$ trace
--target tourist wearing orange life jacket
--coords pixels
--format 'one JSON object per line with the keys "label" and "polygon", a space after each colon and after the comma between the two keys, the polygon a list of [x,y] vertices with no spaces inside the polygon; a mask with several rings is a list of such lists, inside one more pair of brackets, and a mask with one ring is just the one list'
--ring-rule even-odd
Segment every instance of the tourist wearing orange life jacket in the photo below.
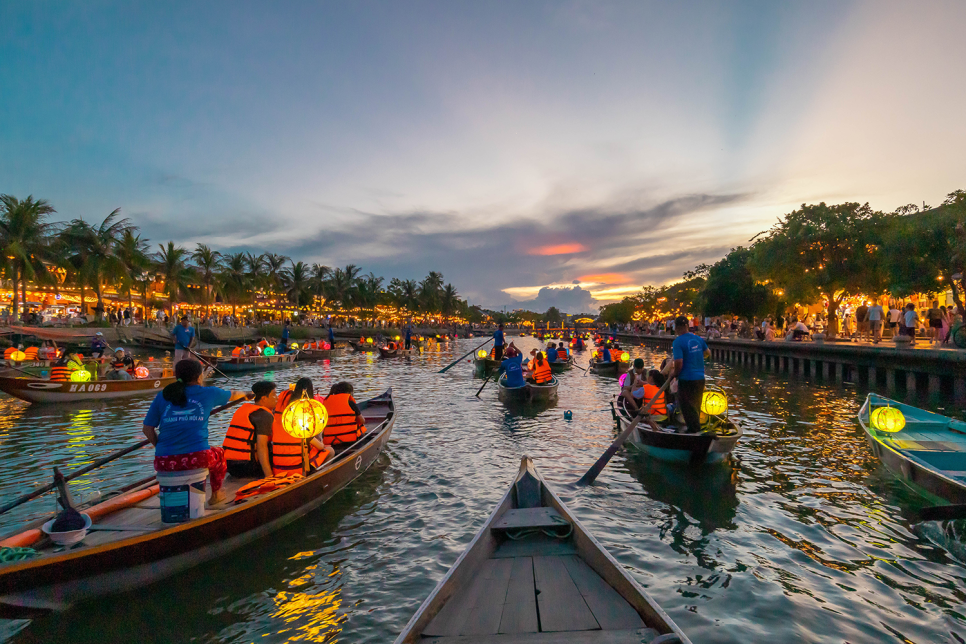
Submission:
{"label": "tourist wearing orange life jacket", "polygon": [[259,381],[252,386],[254,400],[243,404],[233,415],[222,446],[227,463],[228,473],[237,478],[267,478],[273,475],[271,456],[271,441],[273,434],[274,410],[278,402],[278,397],[275,383],[270,381]]}
{"label": "tourist wearing orange life jacket", "polygon": [[569,354],[562,341],[558,345],[557,352],[558,360],[565,361],[569,358]]}
{"label": "tourist wearing orange life jacket", "polygon": [[353,397],[353,388],[350,382],[340,382],[331,386],[329,394],[324,401],[328,414],[328,421],[323,433],[323,442],[327,445],[335,446],[352,444],[362,436],[366,430],[364,419],[361,410]]}
{"label": "tourist wearing orange life jacket", "polygon": [[614,344],[609,350],[610,356],[612,362],[620,362],[623,351],[621,349],[618,344]]}
{"label": "tourist wearing orange life jacket", "polygon": [[[291,436],[285,430],[282,423],[282,417],[285,409],[291,403],[300,399],[304,393],[310,398],[314,398],[314,388],[310,378],[300,378],[296,383],[294,389],[285,391],[278,396],[278,401],[275,407],[272,434],[271,458],[273,475],[278,476],[289,476],[303,473],[302,440]],[[317,436],[309,440],[308,451],[309,470],[320,468],[325,460],[334,456],[334,450],[324,444]]]}
{"label": "tourist wearing orange life jacket", "polygon": [[552,377],[550,364],[545,358],[542,352],[536,352],[534,358],[530,361],[529,366],[535,384],[545,384],[551,381]]}
{"label": "tourist wearing orange life jacket", "polygon": [[245,350],[242,344],[238,343],[235,348],[232,349],[231,353],[231,357],[241,357],[245,354]]}

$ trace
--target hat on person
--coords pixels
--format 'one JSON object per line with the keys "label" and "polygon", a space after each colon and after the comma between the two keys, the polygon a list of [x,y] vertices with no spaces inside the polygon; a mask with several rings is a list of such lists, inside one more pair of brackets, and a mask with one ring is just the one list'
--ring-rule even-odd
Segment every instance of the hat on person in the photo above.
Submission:
{"label": "hat on person", "polygon": [[95,335],[98,336],[103,336],[103,333],[101,332],[96,332]]}

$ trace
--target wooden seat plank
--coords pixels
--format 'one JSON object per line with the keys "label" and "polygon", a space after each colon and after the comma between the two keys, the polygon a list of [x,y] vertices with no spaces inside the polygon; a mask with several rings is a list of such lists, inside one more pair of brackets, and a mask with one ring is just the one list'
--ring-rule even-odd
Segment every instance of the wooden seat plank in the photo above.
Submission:
{"label": "wooden seat plank", "polygon": [[541,631],[578,631],[599,629],[600,626],[572,579],[561,556],[539,556],[533,558],[535,581]]}
{"label": "wooden seat plank", "polygon": [[539,627],[534,579],[533,562],[531,557],[522,557],[511,559],[502,559],[512,563],[511,574],[505,604],[503,610],[499,630],[500,634],[534,633],[539,631]]}
{"label": "wooden seat plank", "polygon": [[540,507],[536,508],[512,509],[508,510],[495,521],[490,528],[495,531],[525,528],[556,528],[569,526],[569,522],[565,519],[555,510],[549,507]]}
{"label": "wooden seat plank", "polygon": [[575,584],[603,630],[625,630],[642,628],[646,625],[635,609],[612,587],[606,582],[580,558],[576,556],[561,557],[561,558]]}

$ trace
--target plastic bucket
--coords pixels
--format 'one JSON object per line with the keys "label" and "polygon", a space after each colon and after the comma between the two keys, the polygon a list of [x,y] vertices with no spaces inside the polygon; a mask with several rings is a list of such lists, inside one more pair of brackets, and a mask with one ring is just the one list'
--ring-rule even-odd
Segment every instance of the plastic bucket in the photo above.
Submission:
{"label": "plastic bucket", "polygon": [[156,472],[160,488],[160,497],[161,519],[163,523],[179,523],[205,515],[206,485],[208,470],[205,468],[178,472]]}

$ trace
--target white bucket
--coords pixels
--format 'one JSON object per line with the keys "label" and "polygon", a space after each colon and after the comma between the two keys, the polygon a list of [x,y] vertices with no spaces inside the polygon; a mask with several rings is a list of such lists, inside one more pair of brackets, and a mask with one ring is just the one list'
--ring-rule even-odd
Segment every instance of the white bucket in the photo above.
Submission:
{"label": "white bucket", "polygon": [[157,472],[157,477],[160,487],[160,499],[162,522],[167,523],[178,523],[205,516],[206,484],[208,473],[208,468],[197,469],[177,472]]}

